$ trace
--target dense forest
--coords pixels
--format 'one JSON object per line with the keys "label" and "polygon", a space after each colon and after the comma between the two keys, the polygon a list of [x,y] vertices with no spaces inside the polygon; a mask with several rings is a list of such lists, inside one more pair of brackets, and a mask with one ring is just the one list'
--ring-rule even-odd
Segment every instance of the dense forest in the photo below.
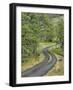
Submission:
{"label": "dense forest", "polygon": [[22,36],[22,62],[24,62],[28,56],[29,57],[39,55],[39,52],[37,51],[37,47],[39,47],[39,43],[42,42],[46,42],[50,43],[48,42],[56,43],[60,43],[60,46],[63,50],[64,38],[64,23],[63,19],[64,21],[64,16],[60,14],[49,14],[45,13],[47,14],[37,13],[26,13],[22,12],[21,17],[22,32],[20,33],[22,33],[21,38]]}

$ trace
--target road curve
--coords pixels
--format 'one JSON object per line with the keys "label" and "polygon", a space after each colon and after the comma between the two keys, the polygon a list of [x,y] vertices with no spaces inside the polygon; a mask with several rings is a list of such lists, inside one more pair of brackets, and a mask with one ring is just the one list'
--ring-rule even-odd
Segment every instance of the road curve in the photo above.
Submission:
{"label": "road curve", "polygon": [[43,51],[43,53],[45,56],[44,60],[40,63],[34,66],[33,67],[26,70],[21,73],[21,76],[24,77],[28,77],[41,76],[45,75],[55,64],[57,60],[55,56],[56,55],[49,54],[48,56],[48,48],[44,48]]}

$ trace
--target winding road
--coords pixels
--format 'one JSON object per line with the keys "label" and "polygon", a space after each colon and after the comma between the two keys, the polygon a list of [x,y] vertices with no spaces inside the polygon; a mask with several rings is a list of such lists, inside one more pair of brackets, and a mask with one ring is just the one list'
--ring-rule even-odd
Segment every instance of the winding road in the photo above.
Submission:
{"label": "winding road", "polygon": [[[21,75],[22,77],[33,77],[33,76],[42,76],[45,75],[50,69],[53,68],[54,65],[54,66],[57,60],[56,58],[55,55],[49,53],[49,51],[48,51],[48,47],[44,48],[43,51],[42,51],[45,56],[44,60],[38,64],[29,69],[28,69],[22,72],[22,74]],[[49,54],[48,54],[49,53]]]}

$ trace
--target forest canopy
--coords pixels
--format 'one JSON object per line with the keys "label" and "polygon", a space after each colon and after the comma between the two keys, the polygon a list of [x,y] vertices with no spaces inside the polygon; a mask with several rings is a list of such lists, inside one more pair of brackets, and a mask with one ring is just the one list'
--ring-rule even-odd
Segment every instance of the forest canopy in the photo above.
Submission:
{"label": "forest canopy", "polygon": [[22,57],[22,62],[28,57],[34,56],[39,54],[37,51],[37,47],[38,47],[40,42],[49,42],[47,43],[52,42],[57,44],[60,43],[60,47],[63,51],[64,47],[64,15],[62,14],[56,14],[40,13],[28,13],[22,12],[21,15],[21,39],[22,37],[21,42],[22,49],[21,47]]}

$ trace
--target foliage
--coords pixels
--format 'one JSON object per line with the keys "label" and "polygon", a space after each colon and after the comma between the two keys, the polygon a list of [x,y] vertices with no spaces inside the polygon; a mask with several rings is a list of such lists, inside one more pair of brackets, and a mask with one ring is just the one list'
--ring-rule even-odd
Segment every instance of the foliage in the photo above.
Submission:
{"label": "foliage", "polygon": [[49,14],[45,13],[47,14],[39,13],[26,13],[22,12],[21,15],[21,34],[22,40],[21,44],[22,48],[21,47],[22,51],[21,49],[22,55],[22,62],[24,62],[26,58],[33,56],[39,56],[39,52],[37,50],[38,46],[39,48],[39,43],[42,42],[48,42],[61,43],[61,47],[63,50],[64,42],[63,44],[64,40],[64,22],[63,20],[64,16],[62,15],[53,14]]}

